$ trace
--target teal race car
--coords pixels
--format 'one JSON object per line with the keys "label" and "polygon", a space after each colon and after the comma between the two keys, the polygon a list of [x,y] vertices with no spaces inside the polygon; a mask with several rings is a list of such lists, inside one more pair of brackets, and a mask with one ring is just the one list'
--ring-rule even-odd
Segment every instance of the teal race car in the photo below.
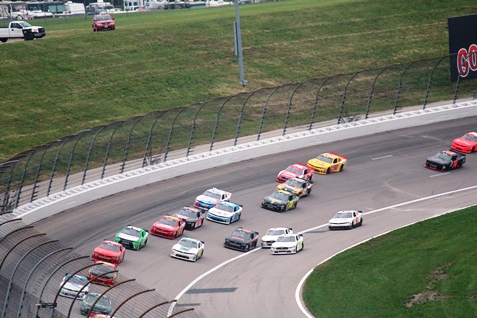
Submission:
{"label": "teal race car", "polygon": [[277,190],[270,195],[265,197],[261,203],[261,207],[267,209],[280,212],[283,212],[294,209],[296,208],[300,197],[298,195],[282,190]]}
{"label": "teal race car", "polygon": [[116,234],[115,239],[116,242],[122,244],[124,247],[135,250],[138,250],[146,246],[147,244],[149,233],[147,230],[140,228],[128,225],[128,226],[124,227],[120,232]]}

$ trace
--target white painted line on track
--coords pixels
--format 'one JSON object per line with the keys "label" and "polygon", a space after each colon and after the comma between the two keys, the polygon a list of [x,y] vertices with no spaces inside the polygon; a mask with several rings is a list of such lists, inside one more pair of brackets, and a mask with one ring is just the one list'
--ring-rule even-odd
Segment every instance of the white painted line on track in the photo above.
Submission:
{"label": "white painted line on track", "polygon": [[385,159],[393,157],[393,155],[385,155],[387,156],[378,157],[370,159],[374,161],[375,160]]}
{"label": "white painted line on track", "polygon": [[173,314],[172,313],[175,306],[175,305],[180,298],[194,285],[203,278],[219,269],[224,266],[247,255],[255,252],[261,249],[261,247],[258,247],[250,251],[239,255],[226,261],[225,261],[199,276],[194,280],[179,293],[175,298],[176,301],[172,303],[169,309],[168,313],[168,317]]}
{"label": "white painted line on track", "polygon": [[[178,294],[175,298],[176,301],[171,304],[168,313],[168,317],[172,314],[176,304],[182,296],[198,282],[205,277],[226,265],[261,249],[261,247],[257,248],[225,261],[199,276],[195,279]],[[301,301],[300,294],[303,285],[306,279],[311,273],[315,267],[327,261],[333,257],[345,251],[372,239],[379,236],[383,235],[395,230],[395,229],[369,238],[361,242],[351,246],[335,254],[318,264],[306,274],[300,281],[295,292],[295,299],[298,306],[306,318],[315,318],[308,313]],[[475,189],[477,189],[477,185],[465,188],[438,194],[417,199],[397,204],[363,213],[363,215],[367,215],[380,212],[415,203],[424,201],[443,196]],[[297,233],[298,234],[303,234],[323,227],[327,227],[327,224],[323,224]],[[454,211],[449,211],[433,216],[428,219],[435,217]],[[414,222],[401,227],[400,228],[414,224]]]}
{"label": "white painted line on track", "polygon": [[450,174],[450,172],[444,172],[446,173],[441,173],[428,176],[431,178],[434,177],[437,177]]}
{"label": "white painted line on track", "polygon": [[[364,243],[374,238],[384,235],[393,231],[397,229],[403,228],[422,221],[416,221],[389,231],[387,231],[369,238],[362,241],[338,252],[326,259],[319,263],[313,268],[305,274],[305,275],[300,281],[295,291],[295,301],[305,317],[310,318],[315,318],[314,316],[308,313],[308,312],[302,303],[300,295],[304,283],[308,277],[313,271],[316,267],[326,262],[335,256],[347,250]],[[419,202],[447,195],[466,191],[470,190],[477,189],[477,185],[461,189],[455,190],[413,200],[390,206],[363,213],[363,215],[371,214],[375,213],[380,212],[402,206]],[[430,217],[427,219],[431,219],[457,210],[450,210]],[[305,233],[328,225],[326,224],[300,232],[299,234]],[[471,206],[469,206],[457,209],[458,210],[464,209]]]}

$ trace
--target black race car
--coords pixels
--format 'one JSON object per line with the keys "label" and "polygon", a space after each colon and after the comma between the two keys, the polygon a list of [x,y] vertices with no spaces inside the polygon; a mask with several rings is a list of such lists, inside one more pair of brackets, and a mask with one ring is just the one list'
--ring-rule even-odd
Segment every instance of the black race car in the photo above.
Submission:
{"label": "black race car", "polygon": [[461,168],[466,160],[466,155],[462,153],[451,151],[453,150],[443,150],[435,155],[430,157],[426,159],[425,167],[433,170],[442,171],[447,171],[453,169]]}
{"label": "black race car", "polygon": [[257,245],[259,232],[248,230],[240,227],[233,231],[231,235],[226,238],[224,243],[224,247],[233,249],[237,250],[248,251],[252,248],[255,248]]}
{"label": "black race car", "polygon": [[261,207],[267,209],[282,212],[297,208],[296,207],[300,197],[298,195],[282,190],[276,190],[271,195],[267,196],[262,200]]}
{"label": "black race car", "polygon": [[206,208],[191,206],[185,206],[178,212],[173,214],[173,216],[178,217],[185,220],[186,224],[185,229],[190,230],[192,230],[199,227],[203,225],[205,214],[208,210]]}

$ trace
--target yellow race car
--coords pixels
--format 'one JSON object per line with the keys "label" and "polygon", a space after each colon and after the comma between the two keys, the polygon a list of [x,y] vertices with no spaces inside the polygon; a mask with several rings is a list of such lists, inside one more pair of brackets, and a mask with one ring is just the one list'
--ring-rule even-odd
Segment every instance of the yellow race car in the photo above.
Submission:
{"label": "yellow race car", "polygon": [[318,157],[311,159],[307,162],[307,165],[315,169],[315,172],[319,174],[327,174],[331,173],[340,172],[347,166],[348,161],[347,157],[331,152],[327,153],[321,153]]}
{"label": "yellow race car", "polygon": [[283,190],[294,194],[300,196],[298,197],[303,197],[308,196],[311,192],[313,185],[313,181],[301,179],[302,178],[292,178],[287,180],[286,179],[285,183],[280,184],[275,188],[278,190]]}

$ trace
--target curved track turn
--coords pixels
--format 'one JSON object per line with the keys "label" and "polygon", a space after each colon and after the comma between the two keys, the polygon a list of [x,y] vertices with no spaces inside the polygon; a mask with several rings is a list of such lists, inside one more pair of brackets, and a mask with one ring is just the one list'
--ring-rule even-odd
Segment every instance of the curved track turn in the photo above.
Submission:
{"label": "curved track turn", "polygon": [[[185,232],[186,236],[203,240],[206,246],[204,257],[195,264],[171,258],[168,253],[175,241],[155,237],[151,237],[146,248],[137,252],[127,251],[125,262],[119,266],[121,274],[136,278],[139,283],[154,289],[171,300],[184,292],[177,305],[191,307],[205,317],[303,317],[295,301],[295,290],[301,278],[318,263],[349,246],[387,231],[455,209],[474,204],[477,190],[473,189],[411,203],[365,215],[363,226],[350,231],[329,231],[324,225],[339,209],[359,209],[367,212],[445,192],[476,186],[477,154],[468,155],[464,168],[446,173],[435,172],[422,167],[426,158],[450,146],[452,140],[466,132],[476,130],[477,117],[463,119],[373,135],[261,158],[180,177],[102,199],[36,223],[35,228],[67,246],[74,246],[77,253],[88,255],[102,239],[113,239],[116,232],[125,225],[130,224],[148,229],[163,214],[176,212],[181,206],[193,203],[196,196],[212,186],[233,192],[232,201],[243,204],[244,210],[240,221],[231,225],[223,225],[207,221],[202,228]],[[333,151],[349,157],[349,165],[342,173],[328,175],[315,175],[313,193],[299,202],[297,209],[282,214],[260,209],[261,198],[272,192],[276,185],[275,178],[278,171],[295,162],[304,162],[322,152]],[[306,248],[296,255],[272,256],[269,250],[258,249],[247,254],[223,248],[223,240],[238,226],[259,231],[261,236],[269,227],[288,226],[298,232],[312,229],[304,234]],[[188,288],[189,284],[208,271],[239,255],[243,256],[213,271]]]}

